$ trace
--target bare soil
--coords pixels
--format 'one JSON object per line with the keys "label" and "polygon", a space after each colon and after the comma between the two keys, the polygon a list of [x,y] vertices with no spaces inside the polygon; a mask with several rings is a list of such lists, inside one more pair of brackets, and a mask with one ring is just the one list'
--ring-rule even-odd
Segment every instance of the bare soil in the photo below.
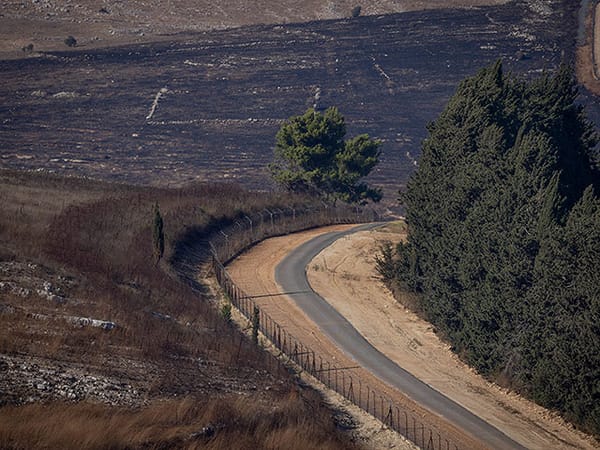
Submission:
{"label": "bare soil", "polygon": [[[352,0],[319,1],[313,0],[296,1],[288,0],[274,2],[270,0],[197,1],[183,0],[160,1],[156,0],[119,2],[80,0],[3,1],[0,13],[0,59],[24,57],[28,54],[20,49],[32,43],[35,51],[47,51],[67,48],[63,40],[70,34],[77,39],[78,46],[86,49],[173,39],[176,34],[238,27],[247,25],[302,22],[350,17],[352,9],[359,3]],[[362,5],[362,15],[378,15],[416,10],[504,4],[508,0],[410,0],[399,2],[391,0],[378,0]]]}
{"label": "bare soil", "polygon": [[580,83],[586,87],[590,92],[596,95],[600,95],[600,80],[598,77],[599,68],[598,67],[598,61],[600,61],[600,3],[591,8],[587,17],[585,18],[586,38],[585,42],[577,48],[576,55],[576,63],[577,77]]}
{"label": "bare soil", "polygon": [[[374,256],[383,241],[397,242],[404,238],[403,226],[397,225],[373,231],[360,232],[341,239],[326,249],[313,260],[307,269],[309,280],[314,289],[346,317],[369,342],[401,366],[436,389],[489,422],[521,444],[531,449],[562,448],[597,448],[598,442],[574,429],[554,413],[539,406],[482,378],[451,352],[449,346],[438,338],[431,325],[398,303],[380,280],[374,268]],[[310,232],[266,241],[243,255],[228,268],[234,278],[243,288],[252,293],[274,293],[279,291],[273,280],[274,268],[288,250],[309,238],[327,230],[316,230]],[[282,320],[294,335],[320,344],[334,354],[331,344],[291,301],[282,295],[262,302],[261,307],[266,308],[270,314],[279,313],[275,320]]]}

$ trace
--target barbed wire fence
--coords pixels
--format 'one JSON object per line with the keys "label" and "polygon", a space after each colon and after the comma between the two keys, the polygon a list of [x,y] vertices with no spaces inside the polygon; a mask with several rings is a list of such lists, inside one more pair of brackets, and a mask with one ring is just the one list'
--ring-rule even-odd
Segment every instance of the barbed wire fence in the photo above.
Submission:
{"label": "barbed wire fence", "polygon": [[258,307],[251,297],[234,283],[224,266],[229,261],[246,248],[268,237],[280,235],[327,224],[360,223],[376,221],[378,217],[374,211],[356,207],[334,207],[323,205],[322,207],[274,209],[266,209],[251,216],[244,216],[227,227],[220,230],[211,237],[210,244],[212,255],[212,265],[216,279],[232,304],[250,322],[258,312],[258,328],[262,335],[270,341],[272,345],[304,371],[360,408],[373,416],[386,426],[394,430],[419,447],[428,450],[458,450],[458,446],[434,426],[427,423],[362,380],[356,375],[352,376],[346,372],[349,368],[339,367],[316,352],[295,337]]}

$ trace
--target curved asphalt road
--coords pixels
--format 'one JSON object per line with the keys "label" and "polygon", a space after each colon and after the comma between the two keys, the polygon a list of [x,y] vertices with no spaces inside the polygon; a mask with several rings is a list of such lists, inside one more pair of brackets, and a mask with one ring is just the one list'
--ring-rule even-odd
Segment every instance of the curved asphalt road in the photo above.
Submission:
{"label": "curved asphalt road", "polygon": [[292,294],[288,294],[335,344],[359,364],[369,370],[382,380],[397,388],[412,399],[470,434],[492,449],[521,449],[525,448],[488,423],[416,378],[389,359],[370,344],[343,316],[321,297],[312,290],[306,276],[306,268],[310,261],[323,249],[341,237],[354,232],[375,228],[381,224],[365,224],[347,231],[326,233],[303,244],[288,255],[276,268],[275,275],[277,283],[287,292],[296,292]]}

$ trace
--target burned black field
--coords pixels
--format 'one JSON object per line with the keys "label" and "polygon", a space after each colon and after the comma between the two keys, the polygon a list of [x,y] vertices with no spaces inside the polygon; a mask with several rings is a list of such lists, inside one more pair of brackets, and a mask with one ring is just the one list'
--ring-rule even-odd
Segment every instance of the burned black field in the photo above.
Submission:
{"label": "burned black field", "polygon": [[256,189],[270,185],[265,167],[271,159],[275,133],[283,120],[316,104],[318,108],[336,105],[346,117],[349,137],[363,131],[384,141],[382,161],[370,181],[382,186],[390,202],[412,172],[428,122],[436,118],[460,80],[501,57],[507,70],[532,76],[573,58],[577,30],[576,1],[550,1],[551,7],[539,12],[523,3],[511,3],[503,6],[465,10],[442,10],[289,25],[251,27],[187,36],[173,36],[173,42],[98,50],[46,54],[35,58],[0,62],[0,167],[35,169],[145,184],[179,184],[196,179],[216,180],[231,179]]}

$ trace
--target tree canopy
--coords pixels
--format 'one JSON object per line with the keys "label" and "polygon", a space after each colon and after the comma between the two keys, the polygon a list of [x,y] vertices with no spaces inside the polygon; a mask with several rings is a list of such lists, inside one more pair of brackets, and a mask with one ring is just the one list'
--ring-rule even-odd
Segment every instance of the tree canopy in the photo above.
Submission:
{"label": "tree canopy", "polygon": [[336,107],[330,107],[322,114],[310,108],[302,115],[292,117],[282,125],[276,136],[276,146],[274,152],[274,162],[268,166],[275,181],[289,191],[305,193],[317,196],[329,201],[341,200],[350,203],[365,203],[369,201],[378,202],[382,197],[381,190],[371,187],[362,180],[368,175],[379,162],[381,142],[370,138],[366,133],[345,141],[346,127],[344,118]]}
{"label": "tree canopy", "polygon": [[600,435],[600,219],[598,156],[596,135],[581,106],[576,104],[577,90],[571,69],[565,66],[532,82],[505,75],[500,61],[461,83],[439,118],[428,127],[429,134],[423,145],[421,163],[401,196],[405,206],[409,232],[407,242],[397,247],[395,255],[387,251],[379,262],[381,273],[418,293],[418,306],[450,341],[457,352],[483,374],[512,386],[543,404],[561,411],[568,419]]}

